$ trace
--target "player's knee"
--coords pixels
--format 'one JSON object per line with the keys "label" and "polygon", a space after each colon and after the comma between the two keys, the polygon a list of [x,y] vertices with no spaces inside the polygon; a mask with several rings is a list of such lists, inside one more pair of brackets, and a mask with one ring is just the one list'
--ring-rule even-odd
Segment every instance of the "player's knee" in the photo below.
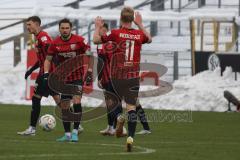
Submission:
{"label": "player's knee", "polygon": [[60,105],[61,99],[60,101],[60,96],[59,95],[55,95],[54,97],[53,95],[53,98],[56,104],[59,105]]}
{"label": "player's knee", "polygon": [[127,104],[126,107],[127,111],[136,110],[136,106],[131,104]]}
{"label": "player's knee", "polygon": [[76,104],[80,104],[81,102],[81,96],[73,96],[73,103]]}
{"label": "player's knee", "polygon": [[81,103],[81,99],[75,99],[74,101],[73,99],[73,104],[80,104]]}
{"label": "player's knee", "polygon": [[41,101],[42,96],[38,95],[39,94],[35,94],[32,96],[32,100],[34,98],[40,99]]}
{"label": "player's knee", "polygon": [[61,109],[69,109],[70,107],[70,100],[61,100],[60,103],[60,105],[59,105]]}
{"label": "player's knee", "polygon": [[112,99],[107,99],[105,100],[107,108],[110,109],[114,107],[114,103]]}

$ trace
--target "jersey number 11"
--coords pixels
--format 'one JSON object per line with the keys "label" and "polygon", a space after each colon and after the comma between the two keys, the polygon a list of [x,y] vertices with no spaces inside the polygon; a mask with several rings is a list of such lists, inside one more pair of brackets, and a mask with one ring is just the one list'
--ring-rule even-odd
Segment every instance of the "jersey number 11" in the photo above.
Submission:
{"label": "jersey number 11", "polygon": [[134,49],[134,47],[135,41],[130,40],[126,40],[126,44],[125,57],[126,62],[130,62],[133,61]]}

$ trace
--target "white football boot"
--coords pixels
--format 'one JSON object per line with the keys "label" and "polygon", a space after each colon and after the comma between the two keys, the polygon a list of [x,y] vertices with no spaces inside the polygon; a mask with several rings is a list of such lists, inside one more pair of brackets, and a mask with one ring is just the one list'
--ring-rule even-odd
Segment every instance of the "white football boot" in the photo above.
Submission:
{"label": "white football boot", "polygon": [[17,132],[18,135],[31,136],[35,136],[36,130],[36,129],[30,126],[29,128],[24,131],[20,132]]}
{"label": "white football boot", "polygon": [[108,125],[106,129],[100,131],[100,134],[105,135],[103,136],[107,135],[111,136],[115,135],[115,129],[112,129],[114,128]]}
{"label": "white football boot", "polygon": [[149,130],[144,130],[144,129],[136,133],[138,135],[144,135],[151,134],[151,131]]}
{"label": "white football boot", "polygon": [[84,130],[84,128],[80,125],[79,124],[78,133],[78,134],[82,133]]}

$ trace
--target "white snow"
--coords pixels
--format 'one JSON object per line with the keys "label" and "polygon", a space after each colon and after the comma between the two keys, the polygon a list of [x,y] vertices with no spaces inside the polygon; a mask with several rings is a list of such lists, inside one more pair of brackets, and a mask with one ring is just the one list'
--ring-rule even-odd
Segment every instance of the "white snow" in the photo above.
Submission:
{"label": "white snow", "polygon": [[[205,71],[194,76],[188,76],[174,82],[172,91],[165,95],[149,98],[141,98],[140,101],[144,108],[160,109],[179,110],[208,111],[217,111],[221,112],[227,110],[227,102],[223,96],[223,91],[227,89],[233,92],[236,96],[240,98],[240,92],[239,88],[240,84],[240,80],[235,81],[234,74],[231,69],[232,68],[227,67],[221,78],[220,74],[220,70],[219,68],[214,71]],[[6,72],[0,72],[1,81],[0,82],[0,103],[13,104],[31,104],[31,101],[25,100],[25,82],[24,77],[25,69],[25,65],[22,61],[18,66],[11,70]],[[83,100],[83,105],[93,107],[97,107],[102,101],[94,98],[84,97]],[[56,105],[50,96],[47,100],[45,97],[42,101],[42,105]],[[154,86],[144,86],[139,90],[147,90],[155,88]]]}
{"label": "white snow", "polygon": [[173,83],[173,90],[167,94],[162,96],[151,98],[144,98],[140,101],[144,107],[156,109],[182,110],[205,111],[219,111],[219,112],[227,110],[227,102],[223,96],[223,91],[228,90],[232,92],[240,99],[240,92],[239,88],[240,84],[240,80],[235,81],[234,77],[234,73],[232,72],[231,68],[226,68],[226,69],[222,77],[220,75],[220,67],[214,71],[205,71],[194,76],[193,77],[189,76],[182,78],[178,80]]}
{"label": "white snow", "polygon": [[[240,80],[235,81],[231,68],[227,68],[221,78],[220,73],[220,69],[213,71],[205,71],[194,76],[190,76],[184,77],[174,82],[172,91],[165,95],[149,98],[142,98],[140,101],[144,108],[181,110],[212,111],[216,111],[221,112],[227,110],[227,102],[223,96],[223,91],[227,89],[233,92],[240,99],[240,89],[239,91]],[[154,37],[152,44],[143,46],[143,52],[166,51],[177,51],[184,52],[189,55],[187,51],[190,47],[189,26],[188,18],[205,18],[214,16],[220,19],[231,19],[236,16],[236,20],[240,25],[240,19],[238,16],[237,4],[236,0],[222,0],[222,4],[235,5],[229,9],[229,7],[224,7],[220,9],[216,7],[204,7],[200,9],[186,10],[180,13],[171,11],[157,12],[153,12],[149,11],[149,6],[140,9],[144,19],[153,20],[164,22],[160,25],[168,25],[159,29],[159,36]],[[119,19],[119,9],[112,10],[108,9],[98,10],[88,10],[88,8],[106,3],[116,1],[114,0],[105,0],[101,1],[87,0],[80,2],[80,9],[62,8],[63,5],[72,1],[66,0],[26,0],[22,1],[14,0],[2,0],[0,3],[0,19],[7,19],[0,24],[1,27],[17,21],[13,18],[25,18],[33,14],[37,14],[43,17],[54,20],[64,17],[81,19],[81,23],[84,21],[91,21],[97,16],[101,15],[106,19]],[[0,103],[11,104],[26,104],[30,105],[31,101],[25,100],[25,89],[26,82],[24,78],[24,74],[26,69],[26,50],[22,50],[22,61],[17,67],[13,68],[13,42],[0,46]],[[181,31],[186,36],[176,37],[177,32],[176,27],[170,30],[169,24],[170,20],[175,21],[183,20],[182,25],[188,25]],[[8,30],[0,31],[1,39],[23,32],[23,26],[19,25]],[[97,106],[103,101],[91,98],[83,97],[83,105],[93,107]],[[42,105],[55,105],[54,100],[51,97],[42,99]],[[135,6],[145,0],[128,0],[124,2],[127,5]],[[154,57],[156,62],[166,65],[172,61],[167,61],[161,57]],[[219,0],[207,0],[206,4],[217,4]],[[140,89],[145,90],[153,89],[155,86],[145,86]],[[58,27],[52,27],[48,30],[55,33]],[[188,66],[189,62],[180,62],[180,64]],[[174,0],[174,6],[176,9],[178,0]],[[182,6],[189,1],[184,0]],[[153,59],[149,54],[147,59]],[[170,67],[167,73],[172,72]],[[240,77],[239,73],[238,78]]]}

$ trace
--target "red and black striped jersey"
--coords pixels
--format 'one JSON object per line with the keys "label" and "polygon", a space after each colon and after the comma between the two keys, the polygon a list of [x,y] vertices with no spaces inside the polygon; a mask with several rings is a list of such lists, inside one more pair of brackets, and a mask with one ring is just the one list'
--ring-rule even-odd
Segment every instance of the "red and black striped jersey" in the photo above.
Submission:
{"label": "red and black striped jersey", "polygon": [[[106,42],[108,43],[98,45],[97,47],[97,51],[98,57],[100,60],[98,60],[103,62],[104,63],[99,63],[98,61],[98,80],[100,80],[102,84],[105,84],[109,82],[110,80],[110,63],[112,56],[112,43],[110,42]],[[100,65],[101,64],[103,65]]]}
{"label": "red and black striped jersey", "polygon": [[121,28],[119,29],[114,29],[107,35],[100,36],[103,43],[105,43],[109,41],[112,41],[113,49],[112,48],[113,54],[111,62],[111,78],[114,79],[124,79],[139,78],[140,64],[140,53],[142,45],[143,44],[148,42],[148,38],[144,33],[143,31],[134,29]]}
{"label": "red and black striped jersey", "polygon": [[[38,60],[40,69],[39,74],[40,75],[42,75],[44,72],[44,62],[46,58],[47,52],[52,40],[51,39],[47,32],[41,31],[35,36],[36,40],[35,47],[35,51],[37,55]],[[50,69],[50,73],[51,72],[53,68],[53,64]]]}
{"label": "red and black striped jersey", "polygon": [[[69,40],[65,41],[59,36],[54,40],[53,41],[50,47],[49,46],[48,55],[56,56],[55,57],[58,62],[56,62],[60,65],[64,62],[68,60],[69,60],[75,63],[69,64],[72,66],[66,66],[71,68],[71,70],[70,72],[64,80],[66,82],[70,82],[76,80],[83,80],[84,73],[84,69],[83,66],[78,66],[84,64],[83,59],[85,58],[79,59],[81,60],[77,62],[78,64],[74,61],[75,57],[77,60],[76,56],[80,55],[84,55],[86,52],[90,51],[90,47],[87,43],[83,37],[73,34],[71,34],[71,36]],[[66,68],[62,67],[64,68],[62,69],[68,69]]]}

